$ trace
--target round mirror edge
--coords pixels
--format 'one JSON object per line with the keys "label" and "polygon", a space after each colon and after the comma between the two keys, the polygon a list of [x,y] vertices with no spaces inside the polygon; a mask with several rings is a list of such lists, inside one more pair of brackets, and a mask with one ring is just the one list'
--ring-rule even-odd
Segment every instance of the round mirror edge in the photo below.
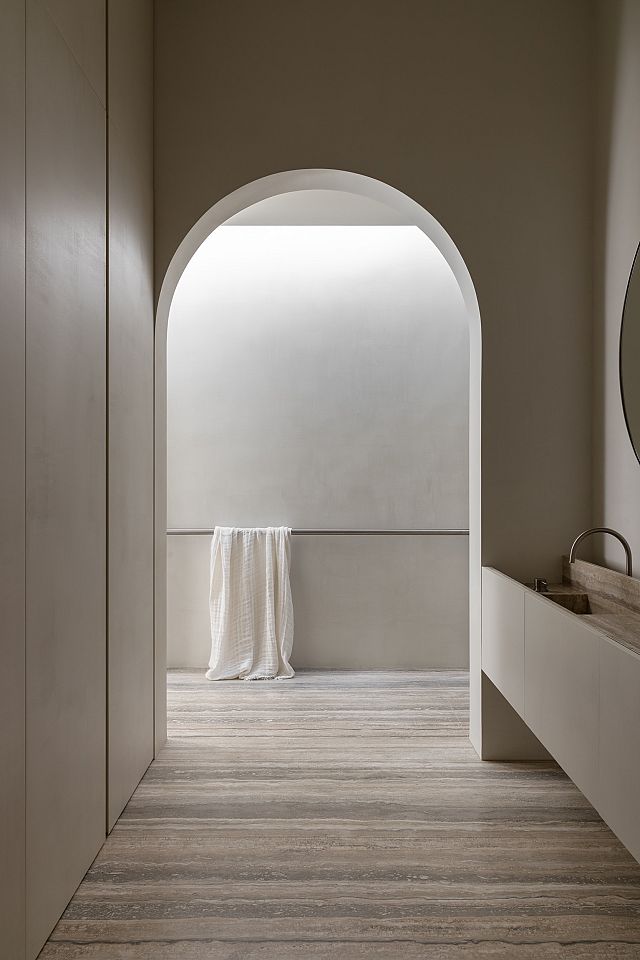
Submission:
{"label": "round mirror edge", "polygon": [[624,420],[629,440],[636,458],[640,464],[640,451],[634,440],[624,395],[623,372],[623,339],[626,310],[629,297],[629,293],[636,266],[640,269],[640,243],[638,243],[633,258],[628,278],[623,305],[619,337],[618,362],[619,385],[621,402]]}

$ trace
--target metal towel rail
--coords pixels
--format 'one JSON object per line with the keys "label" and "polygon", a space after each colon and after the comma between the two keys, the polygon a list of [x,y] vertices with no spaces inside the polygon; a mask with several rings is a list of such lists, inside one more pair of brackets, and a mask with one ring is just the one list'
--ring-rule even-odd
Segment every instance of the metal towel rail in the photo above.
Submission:
{"label": "metal towel rail", "polygon": [[[458,529],[449,528],[445,529],[291,529],[292,536],[468,536],[469,529]],[[166,531],[169,536],[213,535],[213,529],[185,528],[173,528]]]}

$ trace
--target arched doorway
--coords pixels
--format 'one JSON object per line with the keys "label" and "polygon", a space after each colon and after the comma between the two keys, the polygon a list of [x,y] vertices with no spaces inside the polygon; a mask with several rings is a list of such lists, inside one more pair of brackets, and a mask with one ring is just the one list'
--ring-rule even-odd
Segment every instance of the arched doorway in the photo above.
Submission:
{"label": "arched doorway", "polygon": [[479,306],[471,277],[462,257],[450,236],[434,217],[412,199],[389,185],[357,173],[334,170],[310,169],[277,173],[245,185],[212,206],[191,229],[174,254],[161,287],[157,310],[155,348],[155,699],[155,745],[162,743],[166,735],[166,531],[167,527],[166,504],[166,396],[167,332],[171,303],[179,281],[190,259],[203,242],[215,229],[253,204],[282,194],[313,190],[337,191],[362,196],[392,209],[421,230],[435,245],[453,273],[463,298],[469,325],[470,367],[469,400],[469,584],[470,640],[469,660],[470,676],[470,739],[478,751],[480,746],[481,551],[480,470],[481,390],[481,332]]}

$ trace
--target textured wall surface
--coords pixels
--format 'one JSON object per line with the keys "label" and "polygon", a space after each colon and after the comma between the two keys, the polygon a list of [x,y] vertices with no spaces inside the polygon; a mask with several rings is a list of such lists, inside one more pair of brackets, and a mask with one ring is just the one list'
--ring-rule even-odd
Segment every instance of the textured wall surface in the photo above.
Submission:
{"label": "textured wall surface", "polygon": [[[291,583],[294,606],[294,643],[291,661],[295,668],[379,669],[390,668],[425,669],[465,667],[468,661],[468,542],[466,537],[294,537],[291,552]],[[168,537],[168,666],[201,669],[208,663],[211,649],[208,594],[210,537]]]}
{"label": "textured wall surface", "polygon": [[560,557],[577,531],[590,523],[592,503],[591,443],[592,7],[581,0],[547,4],[525,0],[450,0],[405,0],[390,7],[384,0],[329,1],[319,6],[287,0],[260,5],[244,0],[211,4],[203,0],[157,0],[156,13],[156,282],[158,290],[177,246],[202,214],[236,188],[278,171],[316,168],[353,171],[387,183],[413,198],[444,226],[461,252],[476,287],[482,323],[482,561],[518,578],[560,575]]}
{"label": "textured wall surface", "polygon": [[466,527],[468,519],[468,331],[463,302],[456,281],[441,254],[417,228],[411,227],[221,227],[200,247],[181,279],[171,307],[168,338],[168,519],[170,527],[285,524],[295,527],[363,528]]}
{"label": "textured wall surface", "polygon": [[[3,469],[0,484],[3,535],[0,550],[0,587],[3,622],[3,667],[0,682],[0,863],[0,953],[19,960],[36,956],[105,838],[110,793],[111,822],[136,785],[153,753],[153,584],[152,3],[91,0],[11,0],[0,9],[0,116],[3,130],[0,157],[0,291],[2,302],[1,376]],[[107,100],[111,99],[112,117],[107,131]],[[107,266],[110,259],[111,286],[108,297]]]}
{"label": "textured wall surface", "polygon": [[23,0],[11,0],[3,4],[0,16],[0,120],[3,141],[0,153],[0,292],[2,299],[2,340],[0,350],[0,445],[2,452],[2,469],[0,473],[0,513],[3,530],[0,539],[0,608],[2,612],[2,669],[0,673],[0,768],[2,775],[0,794],[0,925],[4,950],[16,960],[24,960],[25,744],[24,702],[25,616],[25,548],[24,415],[25,381],[24,345],[25,337],[24,271],[25,255],[24,190],[24,149],[25,127],[24,89],[25,57]]}
{"label": "textured wall surface", "polygon": [[498,0],[480,3],[404,0],[392,8],[381,0],[345,4],[333,0],[318,7],[285,0],[269,4],[188,0],[180,4],[159,0],[156,10],[156,283],[161,283],[169,259],[190,227],[209,207],[238,186],[276,171],[316,167],[357,171],[387,182],[414,198],[442,223],[462,252],[476,287],[483,322],[483,561],[521,577],[560,573],[560,556],[576,531],[589,522],[591,507],[590,409],[591,185],[591,19],[589,5],[577,0],[551,4]]}
{"label": "textured wall surface", "polygon": [[[47,5],[29,0],[27,10],[26,238],[26,774],[27,956],[36,955],[105,837],[106,701],[106,130],[104,101],[81,66],[91,32],[66,33],[66,4]],[[90,25],[100,16],[104,31],[104,5],[90,3],[76,13]]]}
{"label": "textured wall surface", "polygon": [[109,594],[108,627],[108,829],[112,827],[153,756],[153,326],[152,61],[152,0],[109,0],[109,121],[108,168],[109,262],[108,266],[109,418]]}
{"label": "textured wall surface", "polygon": [[[635,0],[609,0],[598,4],[598,114],[596,164],[595,299],[594,328],[594,522],[616,528],[628,539],[635,555],[634,573],[640,574],[640,466],[633,451],[626,429],[621,399],[618,368],[620,327],[626,288],[634,256],[640,240],[640,115],[638,111],[640,92],[640,4]],[[609,537],[595,548],[608,565],[624,571],[624,556],[620,545]],[[637,357],[637,370],[640,377],[640,361]]]}
{"label": "textured wall surface", "polygon": [[[409,226],[221,226],[202,245],[183,274],[171,308],[168,339],[168,522],[170,528],[281,524],[301,528],[466,528],[468,524],[468,327],[459,288],[444,258],[419,229]],[[296,633],[294,661],[300,667],[464,666],[468,663],[467,538],[308,538],[294,541],[292,575]],[[170,538],[168,592],[170,665],[197,666],[208,661],[208,549],[202,538]]]}

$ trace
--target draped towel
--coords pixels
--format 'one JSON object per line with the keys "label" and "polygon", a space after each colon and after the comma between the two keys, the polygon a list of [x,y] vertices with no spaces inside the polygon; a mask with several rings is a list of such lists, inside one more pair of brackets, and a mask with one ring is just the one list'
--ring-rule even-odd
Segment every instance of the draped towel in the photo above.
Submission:
{"label": "draped towel", "polygon": [[291,531],[288,527],[243,528],[215,527],[211,545],[210,606],[212,648],[207,680],[244,679],[250,680],[294,677],[294,672],[289,663],[293,641],[293,609],[289,576]]}

